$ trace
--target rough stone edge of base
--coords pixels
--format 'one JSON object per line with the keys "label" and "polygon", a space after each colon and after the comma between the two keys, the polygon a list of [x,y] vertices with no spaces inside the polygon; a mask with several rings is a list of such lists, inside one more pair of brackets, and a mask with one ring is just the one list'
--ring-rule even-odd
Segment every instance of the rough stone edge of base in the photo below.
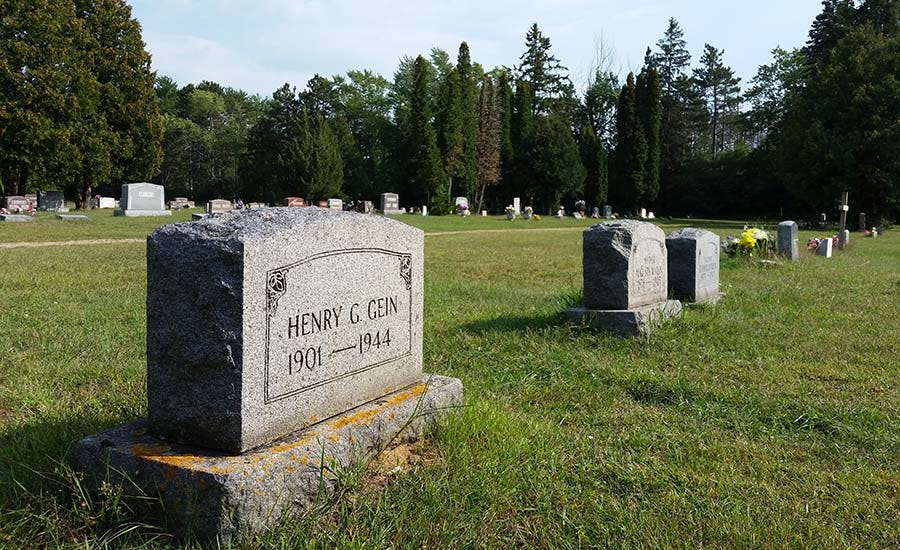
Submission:
{"label": "rough stone edge of base", "polygon": [[166,216],[172,216],[172,210],[135,210],[114,210],[114,216],[137,217]]}
{"label": "rough stone edge of base", "polygon": [[715,294],[698,301],[691,301],[683,300],[682,303],[684,307],[690,308],[704,306],[709,306],[716,305],[723,299],[727,296],[727,293],[720,292]]}
{"label": "rough stone edge of base", "polygon": [[648,336],[663,323],[669,320],[680,316],[683,309],[682,303],[677,300],[668,300],[663,302],[629,310],[590,310],[583,307],[576,307],[565,310],[562,315],[565,319],[574,324],[589,327],[595,330],[612,333],[620,337],[635,338]]}
{"label": "rough stone edge of base", "polygon": [[96,493],[104,483],[121,487],[127,495],[150,498],[157,509],[149,510],[165,523],[165,529],[178,538],[191,535],[201,540],[214,540],[222,544],[245,540],[273,526],[290,513],[304,510],[316,500],[321,492],[332,493],[340,471],[358,466],[395,440],[410,442],[419,438],[436,424],[441,416],[460,409],[463,399],[463,385],[459,379],[424,374],[418,383],[348,411],[259,449],[235,456],[163,442],[148,435],[145,419],[89,436],[77,443],[77,469],[84,473],[87,487]]}

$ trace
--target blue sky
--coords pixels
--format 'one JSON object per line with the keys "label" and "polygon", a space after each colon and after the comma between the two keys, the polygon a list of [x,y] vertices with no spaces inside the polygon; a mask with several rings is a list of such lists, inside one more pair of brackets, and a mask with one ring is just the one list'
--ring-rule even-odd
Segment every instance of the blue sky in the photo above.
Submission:
{"label": "blue sky", "polygon": [[438,45],[454,57],[460,41],[468,41],[473,58],[488,69],[498,65],[515,65],[523,49],[525,31],[535,21],[551,39],[556,56],[568,67],[575,85],[580,85],[591,71],[598,42],[615,52],[614,68],[624,74],[640,67],[647,46],[654,45],[664,32],[669,16],[679,19],[696,65],[705,42],[725,50],[725,60],[745,82],[754,76],[759,65],[770,61],[773,47],[802,47],[812,21],[821,8],[821,0],[757,0],[753,1],[701,0],[458,0],[448,2],[408,0],[131,0],[134,16],[141,22],[145,41],[153,57],[153,69],[183,85],[205,79],[266,96],[286,81],[301,88],[314,73],[331,76],[352,69],[370,68],[390,79],[403,54],[414,56]]}

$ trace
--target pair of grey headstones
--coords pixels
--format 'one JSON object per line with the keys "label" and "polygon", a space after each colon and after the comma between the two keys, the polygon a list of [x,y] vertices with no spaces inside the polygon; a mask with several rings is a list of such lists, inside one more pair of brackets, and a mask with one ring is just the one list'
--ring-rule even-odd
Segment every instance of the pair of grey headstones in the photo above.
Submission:
{"label": "pair of grey headstones", "polygon": [[629,220],[596,224],[583,234],[583,261],[584,305],[566,311],[565,316],[571,320],[625,337],[645,336],[667,319],[681,315],[682,303],[669,296],[677,297],[693,303],[715,303],[719,298],[719,238],[711,232],[690,228],[679,230],[666,237],[661,228],[649,223]]}

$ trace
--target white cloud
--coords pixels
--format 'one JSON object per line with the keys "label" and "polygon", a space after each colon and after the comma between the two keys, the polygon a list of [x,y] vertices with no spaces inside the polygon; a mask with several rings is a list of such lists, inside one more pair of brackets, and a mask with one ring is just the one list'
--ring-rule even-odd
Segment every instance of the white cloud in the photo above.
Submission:
{"label": "white cloud", "polygon": [[144,39],[152,56],[153,68],[161,75],[170,76],[181,85],[207,80],[218,82],[223,85],[267,95],[286,82],[293,84],[300,85],[308,80],[312,74],[270,67],[247,54],[235,51],[218,42],[196,36],[158,33],[145,30]]}

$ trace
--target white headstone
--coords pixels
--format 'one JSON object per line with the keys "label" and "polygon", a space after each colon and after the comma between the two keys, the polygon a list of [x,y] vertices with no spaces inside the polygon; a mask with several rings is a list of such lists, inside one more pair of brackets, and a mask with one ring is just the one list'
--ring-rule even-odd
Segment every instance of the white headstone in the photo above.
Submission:
{"label": "white headstone", "polygon": [[513,205],[516,216],[521,214],[521,201],[519,197],[515,197],[513,200]]}

